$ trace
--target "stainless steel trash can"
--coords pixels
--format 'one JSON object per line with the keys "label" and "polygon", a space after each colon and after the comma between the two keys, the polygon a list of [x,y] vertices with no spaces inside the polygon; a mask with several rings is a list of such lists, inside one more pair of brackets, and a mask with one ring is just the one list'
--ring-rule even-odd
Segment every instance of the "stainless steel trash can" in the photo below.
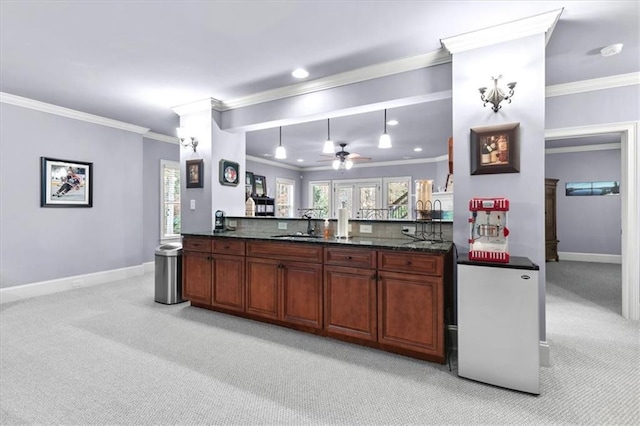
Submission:
{"label": "stainless steel trash can", "polygon": [[155,252],[155,301],[164,304],[174,304],[184,302],[182,298],[182,270],[181,266],[182,260],[182,245],[179,243],[167,243],[158,247]]}

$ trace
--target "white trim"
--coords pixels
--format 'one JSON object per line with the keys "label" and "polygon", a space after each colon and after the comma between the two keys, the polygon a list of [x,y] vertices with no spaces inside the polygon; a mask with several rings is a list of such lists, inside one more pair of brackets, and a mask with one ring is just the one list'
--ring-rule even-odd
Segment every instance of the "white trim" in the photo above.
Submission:
{"label": "white trim", "polygon": [[620,255],[589,253],[567,252],[558,252],[559,259],[566,261],[591,262],[598,263],[603,263],[622,264],[622,256]]}
{"label": "white trim", "polygon": [[162,142],[170,143],[174,144],[179,145],[179,140],[178,138],[174,136],[170,136],[153,132],[152,131],[148,131],[142,136],[145,138],[156,140]]}
{"label": "white trim", "polygon": [[208,98],[204,99],[177,106],[171,108],[177,115],[182,116],[190,115],[196,113],[205,112],[209,112],[212,110],[217,110],[222,107],[222,102],[214,98]]}
{"label": "white trim", "polygon": [[638,170],[640,163],[640,151],[637,146],[638,120],[633,122],[611,123],[596,125],[545,130],[545,139],[561,139],[612,133],[617,133],[621,135],[621,163],[622,239],[622,316],[631,320],[640,321],[640,265],[637,261],[640,257],[640,198],[638,194],[640,187],[640,174]]}
{"label": "white trim", "polygon": [[547,86],[545,92],[545,97],[551,97],[568,95],[588,92],[592,91],[601,90],[640,84],[640,72],[632,72],[634,73],[623,74],[566,83]]}
{"label": "white trim", "polygon": [[[379,167],[394,166],[416,164],[423,164],[443,161],[448,159],[448,155],[443,155],[436,157],[415,159],[399,160],[386,161],[376,162],[355,162],[353,167],[356,168]],[[302,169],[300,170],[304,171],[333,170],[332,166],[322,166],[318,167],[311,167]]]}
{"label": "white trim", "polygon": [[287,164],[274,161],[259,157],[249,155],[245,155],[245,161],[252,161],[277,167],[298,171],[310,170],[309,169],[305,169]]}
{"label": "white trim", "polygon": [[537,34],[546,33],[546,43],[548,41],[563,10],[563,8],[553,11],[482,29],[451,37],[440,40],[443,47],[453,54],[508,41],[514,40],[525,37]]}
{"label": "white trim", "polygon": [[234,109],[294,96],[302,95],[379,78],[451,62],[451,56],[446,50],[440,49],[432,52],[381,63],[336,74],[327,77],[295,84],[225,101],[220,102],[218,111]]}
{"label": "white trim", "polygon": [[0,304],[16,301],[29,298],[71,290],[76,288],[97,285],[143,275],[145,272],[145,266],[141,265],[87,274],[28,284],[9,287],[0,289]]}
{"label": "white trim", "polygon": [[150,261],[152,262],[146,262],[142,264],[144,274],[150,273],[154,273],[155,271],[155,261]]}
{"label": "white trim", "polygon": [[545,154],[554,154],[566,153],[585,152],[593,151],[612,150],[617,150],[621,149],[621,143],[609,143],[607,144],[597,144],[589,145],[573,146],[553,148],[545,148]]}
{"label": "white trim", "polygon": [[543,367],[550,367],[551,365],[550,354],[550,347],[547,341],[540,341],[539,344],[539,354],[540,366]]}
{"label": "white trim", "polygon": [[166,167],[177,171],[178,175],[181,180],[182,175],[180,162],[170,160],[160,159],[160,171],[159,178],[160,196],[159,194],[160,201],[159,205],[160,225],[159,236],[161,243],[170,242],[180,242],[180,236],[178,235],[171,234],[171,236],[165,236],[164,231],[164,215],[165,203],[164,194],[165,190],[164,183],[164,172]]}
{"label": "white trim", "polygon": [[61,116],[68,118],[123,130],[139,134],[144,134],[150,130],[147,128],[115,120],[79,111],[18,96],[0,92],[0,102]]}

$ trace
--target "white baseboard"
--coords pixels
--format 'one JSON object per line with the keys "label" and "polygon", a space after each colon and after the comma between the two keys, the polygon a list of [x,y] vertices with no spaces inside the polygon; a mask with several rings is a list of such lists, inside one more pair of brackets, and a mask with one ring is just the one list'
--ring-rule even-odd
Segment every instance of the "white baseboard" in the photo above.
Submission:
{"label": "white baseboard", "polygon": [[93,273],[28,284],[9,287],[0,289],[0,304],[69,290],[81,287],[101,284],[142,275],[145,273],[146,264],[136,266]]}
{"label": "white baseboard", "polygon": [[540,341],[539,343],[540,355],[540,366],[545,367],[549,367],[551,366],[550,357],[550,349],[549,345],[547,341]]}
{"label": "white baseboard", "polygon": [[602,254],[592,253],[559,252],[558,251],[559,260],[576,261],[587,262],[606,263],[621,264],[622,262],[621,255]]}
{"label": "white baseboard", "polygon": [[153,261],[149,262],[143,263],[144,273],[154,272],[155,270],[155,263],[156,262]]}
{"label": "white baseboard", "polygon": [[[550,367],[550,349],[549,345],[547,341],[540,341],[539,344],[540,367]],[[458,329],[457,325],[448,325],[445,330],[448,332],[451,339],[451,347],[457,350],[457,337]]]}

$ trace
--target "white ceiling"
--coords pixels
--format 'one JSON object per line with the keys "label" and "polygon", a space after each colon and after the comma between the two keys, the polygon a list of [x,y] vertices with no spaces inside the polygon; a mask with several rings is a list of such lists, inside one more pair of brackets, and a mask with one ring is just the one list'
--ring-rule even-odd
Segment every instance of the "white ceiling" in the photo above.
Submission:
{"label": "white ceiling", "polygon": [[[639,1],[306,1],[19,1],[1,0],[0,5],[0,91],[149,128],[154,132],[173,136],[179,120],[171,107],[211,97],[225,101],[296,83],[290,75],[291,69],[304,65],[315,79],[391,60],[440,50],[440,39],[558,9],[564,9],[546,50],[547,85],[640,71]],[[388,130],[394,138],[394,149],[372,156],[376,161],[408,157],[431,157],[446,153],[446,141],[451,132],[450,100],[389,110],[389,116],[397,115],[400,125]],[[332,139],[349,143],[347,150],[369,156],[383,125],[382,111],[332,120]],[[289,149],[289,163],[305,167],[320,165],[318,147],[326,138],[326,121],[283,127],[283,142]],[[275,149],[278,129],[268,129],[247,135],[247,152],[258,157]],[[605,59],[597,53],[605,44],[624,43],[622,54]],[[423,146],[422,153],[412,152],[415,146]],[[306,159],[303,164],[296,163],[297,157]]]}

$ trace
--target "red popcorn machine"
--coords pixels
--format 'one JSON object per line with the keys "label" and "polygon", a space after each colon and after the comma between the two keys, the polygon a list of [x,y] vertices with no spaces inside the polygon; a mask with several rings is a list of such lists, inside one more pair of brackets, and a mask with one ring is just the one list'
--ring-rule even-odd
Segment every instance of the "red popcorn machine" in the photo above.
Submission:
{"label": "red popcorn machine", "polygon": [[469,201],[469,209],[471,213],[469,220],[471,232],[469,242],[470,246],[469,259],[479,261],[509,263],[509,257],[507,239],[509,232],[507,225],[507,213],[509,209],[509,200],[505,198],[474,198]]}

